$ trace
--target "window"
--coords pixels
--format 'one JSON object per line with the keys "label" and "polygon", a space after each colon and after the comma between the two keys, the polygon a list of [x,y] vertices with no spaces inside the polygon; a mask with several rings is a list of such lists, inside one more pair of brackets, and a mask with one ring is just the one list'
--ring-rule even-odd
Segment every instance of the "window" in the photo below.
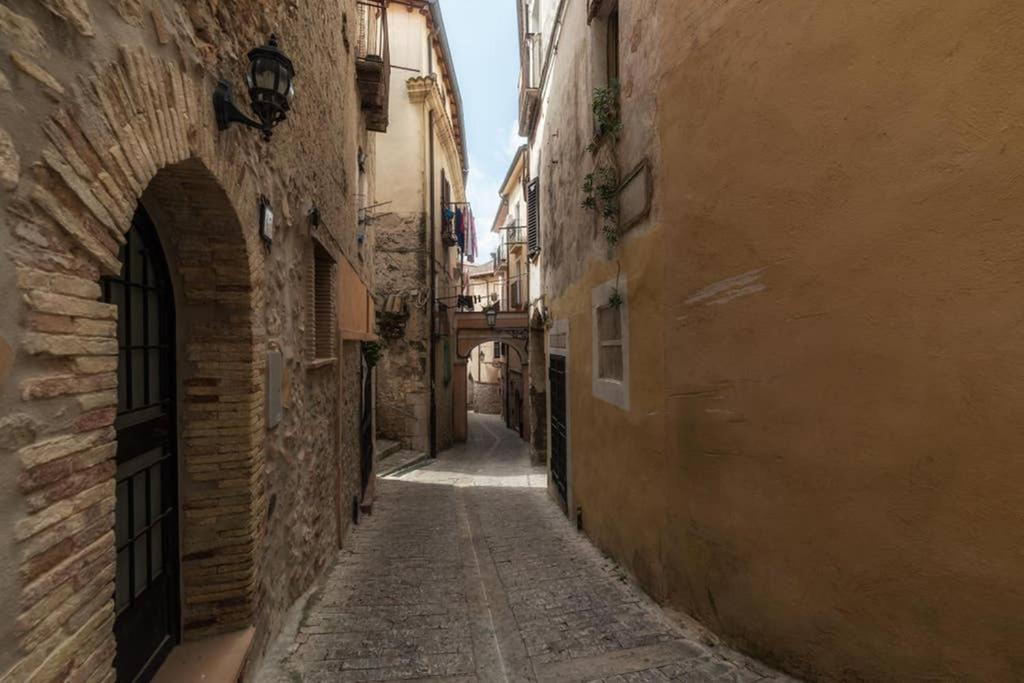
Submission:
{"label": "window", "polygon": [[494,342],[494,349],[493,347],[494,354],[494,358],[497,359],[502,358],[503,347],[502,343],[498,342]]}
{"label": "window", "polygon": [[612,84],[618,82],[619,78],[619,14],[617,6],[608,16],[606,27],[606,84]]}
{"label": "window", "polygon": [[336,335],[335,300],[334,295],[335,287],[334,260],[324,247],[318,242],[314,242],[308,281],[310,320],[307,350],[310,360],[328,360],[336,357],[335,340]]}
{"label": "window", "polygon": [[593,340],[593,392],[595,396],[625,410],[629,410],[629,347],[628,300],[625,277],[620,277],[596,288],[592,292]]}
{"label": "window", "polygon": [[531,257],[539,253],[540,249],[539,177],[530,181],[527,187],[527,191],[528,251]]}
{"label": "window", "polygon": [[597,309],[598,342],[599,346],[598,368],[599,378],[617,381],[623,381],[623,357],[622,328],[620,310],[618,306],[607,304]]}

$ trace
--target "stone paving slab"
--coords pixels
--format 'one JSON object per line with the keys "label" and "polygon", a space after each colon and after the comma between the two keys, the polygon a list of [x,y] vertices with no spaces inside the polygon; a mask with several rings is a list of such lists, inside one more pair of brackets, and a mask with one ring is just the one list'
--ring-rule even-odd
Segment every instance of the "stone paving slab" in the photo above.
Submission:
{"label": "stone paving slab", "polygon": [[545,491],[546,473],[530,466],[526,446],[496,418],[472,415],[470,443],[413,472],[380,481],[375,513],[353,529],[329,576],[307,602],[296,622],[271,650],[256,680],[265,683],[305,681],[560,682],[726,681],[744,683],[791,680],[724,648],[710,646],[677,626],[613,564],[572,527]]}

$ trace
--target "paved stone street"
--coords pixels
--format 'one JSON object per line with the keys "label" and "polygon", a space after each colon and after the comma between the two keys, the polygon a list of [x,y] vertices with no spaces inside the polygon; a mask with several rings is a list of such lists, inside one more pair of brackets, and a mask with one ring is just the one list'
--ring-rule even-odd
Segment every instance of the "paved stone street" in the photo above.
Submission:
{"label": "paved stone street", "polygon": [[526,446],[495,417],[471,415],[469,444],[446,453],[428,466],[396,478],[379,481],[374,513],[353,530],[327,581],[307,601],[267,656],[258,681],[525,681],[761,681],[785,679],[735,653],[702,643],[697,634],[678,627],[569,524],[545,491],[545,472],[530,466]]}

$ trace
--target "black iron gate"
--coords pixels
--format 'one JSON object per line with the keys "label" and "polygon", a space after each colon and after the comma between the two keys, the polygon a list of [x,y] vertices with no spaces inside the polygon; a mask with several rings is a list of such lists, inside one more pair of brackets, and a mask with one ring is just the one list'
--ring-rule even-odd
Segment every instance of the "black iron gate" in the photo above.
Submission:
{"label": "black iron gate", "polygon": [[365,358],[361,358],[362,393],[360,427],[362,494],[366,491],[373,468],[374,443],[373,434],[373,393],[372,370],[366,362]]}
{"label": "black iron gate", "polygon": [[177,469],[176,458],[174,308],[166,262],[150,218],[140,207],[121,251],[122,273],[103,281],[103,301],[117,305],[119,350],[118,375],[117,453],[115,521],[116,553],[115,604],[116,669],[118,681],[149,680],[179,639]]}
{"label": "black iron gate", "polygon": [[550,360],[550,367],[549,374],[551,405],[551,471],[553,481],[564,505],[567,503],[567,427],[566,410],[567,406],[566,397],[566,357],[551,355]]}

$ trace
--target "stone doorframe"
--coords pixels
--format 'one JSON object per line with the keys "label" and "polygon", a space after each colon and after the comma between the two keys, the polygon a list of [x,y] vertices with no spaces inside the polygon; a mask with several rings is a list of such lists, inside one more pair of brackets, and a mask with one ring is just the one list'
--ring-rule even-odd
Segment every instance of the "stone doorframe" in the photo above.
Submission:
{"label": "stone doorframe", "polygon": [[42,146],[33,178],[23,178],[9,204],[7,220],[15,244],[10,251],[22,300],[20,351],[15,379],[21,402],[16,418],[27,425],[17,441],[23,513],[14,530],[21,597],[17,629],[22,658],[0,678],[14,680],[88,677],[114,661],[114,524],[117,387],[117,308],[100,302],[100,279],[120,272],[119,250],[139,202],[154,210],[158,231],[176,262],[175,281],[179,320],[179,437],[183,634],[189,639],[253,624],[259,604],[258,562],[266,517],[263,470],[264,411],[263,252],[254,230],[244,230],[237,216],[257,216],[258,177],[240,156],[259,141],[240,138],[235,131],[218,136],[209,101],[214,84],[196,70],[188,71],[141,48],[122,48],[116,62],[98,65],[74,87],[58,93],[54,114],[40,121]]}
{"label": "stone doorframe", "polygon": [[[529,377],[528,339],[529,341],[528,314],[524,312],[500,312],[495,326],[492,330],[487,324],[485,315],[481,311],[472,313],[456,313],[455,320],[456,351],[453,372],[453,435],[455,443],[465,443],[468,438],[467,369],[468,358],[473,349],[481,344],[491,342],[502,342],[514,350],[518,354],[522,364],[524,377]],[[523,411],[527,410],[527,399],[524,398]]]}

